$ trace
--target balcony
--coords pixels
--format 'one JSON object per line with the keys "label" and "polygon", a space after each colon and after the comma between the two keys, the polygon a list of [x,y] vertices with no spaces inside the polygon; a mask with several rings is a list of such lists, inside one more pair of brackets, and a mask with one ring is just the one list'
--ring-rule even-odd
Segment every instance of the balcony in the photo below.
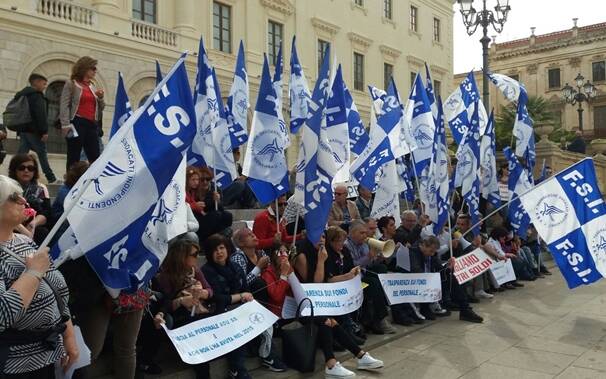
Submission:
{"label": "balcony", "polygon": [[175,47],[177,43],[177,34],[174,32],[160,27],[156,25],[136,20],[131,20],[131,24],[132,36],[138,39],[161,44],[172,47]]}
{"label": "balcony", "polygon": [[40,15],[58,20],[66,23],[75,24],[79,26],[89,27],[93,27],[96,22],[97,14],[93,9],[83,7],[67,1],[57,0],[37,0],[36,12]]}

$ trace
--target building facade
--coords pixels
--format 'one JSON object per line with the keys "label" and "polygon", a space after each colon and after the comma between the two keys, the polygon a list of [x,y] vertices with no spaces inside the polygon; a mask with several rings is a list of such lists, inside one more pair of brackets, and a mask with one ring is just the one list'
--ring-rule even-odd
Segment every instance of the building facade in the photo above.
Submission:
{"label": "building facade", "polygon": [[[407,95],[412,73],[420,71],[427,61],[439,91],[450,92],[452,80],[452,17],[451,0],[184,0],[174,1],[149,0],[0,0],[0,108],[4,108],[15,92],[25,86],[28,76],[35,72],[48,76],[49,124],[56,121],[58,110],[58,98],[64,82],[68,79],[71,66],[80,56],[89,55],[99,60],[97,78],[98,86],[105,89],[107,106],[103,126],[108,131],[111,123],[118,72],[122,72],[131,104],[139,106],[155,85],[155,58],[166,72],[183,51],[197,52],[199,37],[203,37],[212,64],[216,67],[224,98],[229,93],[239,41],[243,39],[251,88],[251,103],[254,108],[264,52],[273,64],[281,40],[285,54],[285,78],[289,77],[289,61],[292,36],[297,35],[297,46],[300,60],[311,87],[316,76],[324,47],[329,45],[343,67],[344,77],[364,118],[369,119],[370,102],[366,92],[367,85],[383,86],[389,75],[393,75],[403,96]],[[48,147],[51,153],[64,153],[64,143],[54,130]],[[187,63],[191,83],[195,81],[196,55],[190,54]],[[288,149],[291,162],[297,156],[296,147]]]}
{"label": "building facade", "polygon": [[[507,75],[522,82],[531,96],[541,96],[550,102],[557,122],[567,130],[579,128],[577,105],[573,106],[564,102],[561,90],[567,83],[576,88],[574,79],[579,73],[597,87],[597,97],[589,103],[582,103],[583,132],[584,138],[606,138],[606,23],[602,23],[584,26],[577,26],[577,20],[573,19],[572,28],[545,34],[535,34],[535,29],[531,28],[530,36],[522,39],[497,43],[493,41],[489,53],[489,62],[491,71]],[[494,108],[497,115],[500,111],[500,107],[508,103],[494,85],[490,85],[490,104],[487,109]],[[454,85],[458,85],[467,73],[454,75]],[[482,72],[476,72],[475,77],[480,89],[482,88]]]}

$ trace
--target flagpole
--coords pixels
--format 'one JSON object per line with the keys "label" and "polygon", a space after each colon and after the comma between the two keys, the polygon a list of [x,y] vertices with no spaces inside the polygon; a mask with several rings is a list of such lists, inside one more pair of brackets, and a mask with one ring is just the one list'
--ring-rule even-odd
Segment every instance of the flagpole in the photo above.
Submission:
{"label": "flagpole", "polygon": [[[424,216],[425,212],[424,205],[421,195],[421,189],[416,170],[416,161],[415,161],[413,152],[411,150],[410,154],[413,165],[413,170],[415,178],[415,181],[417,185],[417,189],[419,197],[421,208],[422,213]],[[413,206],[414,208],[414,204],[413,202]]]}
{"label": "flagpole", "polygon": [[[217,178],[216,171],[216,166],[215,168],[213,164],[213,180],[215,188],[215,192],[218,192]],[[213,197],[215,204],[215,210],[218,211],[218,207],[219,203],[215,197],[215,195],[213,192]],[[216,153],[212,154],[215,155],[215,154]]]}
{"label": "flagpole", "polygon": [[279,204],[278,198],[279,198],[278,196],[275,200],[275,212],[277,228],[277,233],[280,233],[280,225],[279,208]]}
{"label": "flagpole", "polygon": [[294,250],[296,241],[296,236],[298,233],[299,212],[300,208],[300,204],[297,203],[296,214],[294,229],[292,245],[291,246],[291,250]]}

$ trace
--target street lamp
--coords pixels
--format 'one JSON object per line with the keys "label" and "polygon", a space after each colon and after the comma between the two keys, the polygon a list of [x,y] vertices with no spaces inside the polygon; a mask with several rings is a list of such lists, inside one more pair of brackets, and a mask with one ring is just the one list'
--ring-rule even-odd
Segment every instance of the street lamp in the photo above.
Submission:
{"label": "street lamp", "polygon": [[[473,7],[473,0],[457,0],[460,6],[460,10],[468,35],[472,36],[480,25],[482,28],[483,36],[480,40],[483,51],[483,65],[484,75],[488,72],[488,45],[491,39],[488,36],[488,27],[491,26],[497,33],[501,33],[507,18],[508,12],[512,9],[509,5],[509,0],[498,0],[493,12],[492,10],[488,10],[486,6],[486,0],[482,0],[483,6],[482,10],[478,11]],[[489,80],[484,76],[483,81],[483,101],[485,106],[489,107]]]}
{"label": "street lamp", "polygon": [[561,90],[562,96],[566,103],[573,105],[578,104],[578,110],[579,130],[583,130],[582,112],[583,113],[582,103],[585,102],[589,103],[597,94],[597,90],[595,86],[587,80],[586,83],[584,77],[579,73],[574,80],[577,88],[574,88],[567,83]]}

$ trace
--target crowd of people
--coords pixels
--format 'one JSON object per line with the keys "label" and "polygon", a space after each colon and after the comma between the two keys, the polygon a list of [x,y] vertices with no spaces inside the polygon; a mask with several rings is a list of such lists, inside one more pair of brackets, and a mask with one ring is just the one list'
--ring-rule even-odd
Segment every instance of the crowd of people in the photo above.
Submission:
{"label": "crowd of people", "polygon": [[[186,173],[187,233],[170,241],[167,255],[155,277],[134,293],[120,293],[116,299],[110,296],[84,257],[64,263],[57,269],[50,260],[47,248],[38,248],[63,212],[63,202],[69,191],[100,153],[98,122],[104,106],[103,92],[92,84],[96,71],[96,60],[86,57],[77,62],[61,97],[61,128],[68,141],[68,169],[58,193],[52,202],[47,188],[40,180],[40,170],[45,173],[48,182],[56,182],[39,143],[23,142],[23,152],[12,157],[8,167],[8,176],[0,176],[0,370],[6,378],[53,378],[55,362],[68,366],[78,358],[73,325],[78,325],[91,352],[92,364],[96,364],[106,341],[111,340],[113,347],[113,373],[115,377],[132,379],[138,375],[161,373],[160,352],[172,348],[161,324],[171,329],[226,312],[254,299],[281,318],[285,299],[291,292],[288,276],[294,274],[301,283],[331,283],[351,280],[360,274],[365,284],[362,307],[352,313],[333,317],[319,316],[311,320],[318,327],[317,344],[324,356],[326,378],[344,378],[356,375],[336,359],[335,352],[347,350],[355,357],[357,370],[379,370],[384,363],[363,349],[368,334],[396,334],[395,324],[410,326],[449,316],[456,310],[461,321],[480,323],[484,320],[470,305],[493,297],[500,292],[524,287],[521,281],[532,281],[550,274],[541,261],[542,243],[532,227],[525,239],[517,237],[505,223],[484,229],[476,238],[470,233],[471,217],[464,213],[451,213],[452,231],[446,227],[437,236],[421,205],[404,211],[398,226],[394,215],[370,218],[374,194],[360,185],[356,199],[348,198],[348,188],[337,184],[324,236],[314,245],[305,236],[304,208],[291,197],[282,196],[257,213],[252,226],[235,228],[231,207],[252,207],[257,204],[243,176],[237,179],[238,184],[229,191],[218,191],[213,184],[213,171],[207,167],[188,167]],[[377,275],[388,272],[405,273],[439,273],[442,280],[442,299],[434,303],[389,305]],[[268,370],[279,372],[287,370],[274,345],[288,321],[282,319],[249,343],[226,354],[230,378],[250,378],[244,363],[248,355],[255,355]],[[480,247],[494,260],[511,260],[518,279],[498,286],[487,272],[462,286],[453,276],[454,259]],[[394,256],[386,258],[368,243],[368,238],[387,240],[409,249],[410,267],[399,267]],[[193,366],[197,378],[210,378],[209,362]],[[44,88],[45,78],[38,75],[29,79],[32,88]],[[30,133],[40,141],[47,132],[33,125]],[[92,374],[89,366],[76,371],[75,376],[84,379]],[[499,183],[507,183],[507,168],[501,167]],[[29,150],[37,152],[41,166]],[[88,162],[80,160],[83,149]],[[501,196],[508,199],[506,185]],[[31,139],[23,133],[22,142]]]}

